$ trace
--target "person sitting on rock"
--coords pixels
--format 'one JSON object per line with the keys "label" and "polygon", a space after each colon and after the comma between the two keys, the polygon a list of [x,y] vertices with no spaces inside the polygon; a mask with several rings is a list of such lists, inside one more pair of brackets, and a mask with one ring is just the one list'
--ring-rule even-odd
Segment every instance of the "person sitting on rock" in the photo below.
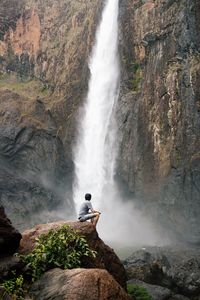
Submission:
{"label": "person sitting on rock", "polygon": [[92,197],[91,194],[87,193],[86,195],[85,193],[85,201],[81,204],[79,212],[79,214],[78,218],[80,222],[85,222],[83,221],[91,220],[91,222],[96,228],[96,225],[99,219],[99,217],[101,213],[97,211],[94,210],[90,201]]}

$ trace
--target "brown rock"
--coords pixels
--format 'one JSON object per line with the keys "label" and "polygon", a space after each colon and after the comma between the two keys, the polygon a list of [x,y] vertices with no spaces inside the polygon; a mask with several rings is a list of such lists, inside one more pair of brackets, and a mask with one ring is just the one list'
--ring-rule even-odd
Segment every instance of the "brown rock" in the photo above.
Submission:
{"label": "brown rock", "polygon": [[22,239],[20,243],[20,253],[30,253],[34,249],[35,243],[36,238],[40,235],[47,232],[51,229],[55,229],[65,224],[72,226],[74,229],[78,230],[81,234],[85,236],[87,241],[89,245],[93,250],[97,251],[97,256],[95,259],[87,258],[83,263],[84,267],[89,268],[97,268],[106,269],[116,280],[122,287],[126,288],[126,275],[125,270],[122,264],[117,256],[114,252],[109,246],[105,245],[103,241],[100,239],[96,230],[92,224],[88,222],[69,222],[61,221],[63,222],[58,222],[46,224],[38,225],[30,230],[26,230],[23,234]]}
{"label": "brown rock", "polygon": [[56,269],[46,272],[31,288],[30,294],[35,300],[44,299],[42,300],[52,299],[56,299],[63,300],[61,299],[80,300],[100,300],[98,299],[105,300],[107,299],[112,300],[128,300],[132,299],[122,288],[106,270],[98,269],[79,269],[66,270]]}
{"label": "brown rock", "polygon": [[0,255],[3,254],[10,254],[15,252],[19,246],[20,240],[22,236],[21,235],[12,225],[10,220],[7,217],[4,211],[4,207],[0,207]]}

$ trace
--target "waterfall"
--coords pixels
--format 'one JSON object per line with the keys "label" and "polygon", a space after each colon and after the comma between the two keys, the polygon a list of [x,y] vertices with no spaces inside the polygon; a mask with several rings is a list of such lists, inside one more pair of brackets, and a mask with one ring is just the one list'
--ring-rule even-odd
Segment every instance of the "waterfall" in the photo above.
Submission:
{"label": "waterfall", "polygon": [[132,247],[132,245],[155,244],[160,243],[160,237],[157,238],[151,223],[147,221],[147,215],[143,216],[135,209],[133,200],[128,202],[121,198],[116,184],[114,180],[116,155],[117,155],[117,128],[115,118],[115,107],[117,102],[119,91],[119,79],[120,75],[118,57],[118,0],[107,0],[102,14],[102,18],[96,34],[96,39],[89,65],[91,77],[90,75],[87,99],[84,106],[81,110],[80,115],[79,133],[74,151],[75,178],[73,190],[73,196],[77,211],[84,198],[85,193],[91,193],[93,207],[102,212],[98,226],[98,231],[103,239],[119,249],[126,247]]}
{"label": "waterfall", "polygon": [[83,200],[85,193],[88,192],[92,194],[94,204],[96,208],[101,206],[101,202],[103,198],[102,192],[111,182],[113,178],[116,153],[115,139],[116,133],[114,115],[115,106],[118,96],[119,74],[118,51],[118,0],[108,0],[104,8],[101,22],[96,34],[96,40],[89,65],[90,73],[91,74],[86,104],[82,112],[80,127],[74,159],[75,169],[74,201],[77,207]]}

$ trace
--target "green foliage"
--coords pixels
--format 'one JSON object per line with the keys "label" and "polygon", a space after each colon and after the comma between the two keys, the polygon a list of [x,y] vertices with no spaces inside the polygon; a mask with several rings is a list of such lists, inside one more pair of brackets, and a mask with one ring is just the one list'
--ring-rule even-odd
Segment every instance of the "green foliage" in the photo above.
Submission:
{"label": "green foliage", "polygon": [[51,230],[46,234],[41,235],[37,240],[37,244],[33,251],[29,254],[25,256],[21,256],[22,260],[26,264],[28,268],[33,281],[39,279],[42,274],[46,271],[53,268],[58,267],[65,269],[77,268],[81,266],[81,260],[84,256],[95,257],[96,252],[91,250],[88,245],[84,237],[79,235],[79,233],[69,226],[65,225],[55,230]]}
{"label": "green foliage", "polygon": [[13,296],[14,299],[23,300],[24,298],[24,286],[23,288],[24,283],[24,279],[22,275],[19,275],[17,278],[15,271],[13,274],[13,278],[9,280],[5,280],[3,283],[3,287],[4,287],[6,293]]}
{"label": "green foliage", "polygon": [[144,287],[141,287],[134,284],[128,284],[127,287],[128,294],[129,294],[134,298],[132,299],[139,300],[153,300],[151,296],[149,295]]}
{"label": "green foliage", "polygon": [[139,91],[140,84],[142,77],[142,73],[140,64],[137,62],[131,62],[129,66],[129,70],[130,76],[129,81],[131,89],[136,92]]}

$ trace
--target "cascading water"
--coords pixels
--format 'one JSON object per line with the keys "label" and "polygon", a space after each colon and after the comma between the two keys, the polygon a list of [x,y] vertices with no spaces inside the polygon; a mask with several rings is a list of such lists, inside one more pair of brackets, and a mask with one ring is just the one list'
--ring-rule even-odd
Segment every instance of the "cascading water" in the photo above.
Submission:
{"label": "cascading water", "polygon": [[102,198],[102,193],[106,185],[111,181],[113,177],[115,157],[114,144],[115,135],[114,116],[114,109],[116,101],[118,97],[119,70],[118,55],[118,0],[108,0],[103,12],[101,23],[97,32],[95,45],[89,67],[91,75],[88,94],[86,104],[84,108],[84,116],[80,128],[80,133],[75,153],[75,171],[76,181],[74,189],[74,198],[76,205],[83,201],[85,192],[90,192],[93,196],[95,202],[95,206],[99,208]]}
{"label": "cascading water", "polygon": [[75,179],[73,192],[74,200],[77,210],[84,199],[85,193],[91,193],[94,208],[102,211],[101,217],[98,226],[98,231],[104,240],[118,247],[127,247],[138,244],[157,244],[157,237],[152,230],[151,224],[134,209],[133,202],[125,202],[119,195],[117,186],[114,181],[114,175],[117,150],[116,136],[117,132],[115,118],[115,108],[118,97],[119,89],[119,74],[118,49],[118,0],[107,0],[102,16],[102,19],[96,35],[96,40],[89,66],[91,75],[89,85],[87,100],[80,114],[81,121],[79,125],[79,133],[74,151]]}

